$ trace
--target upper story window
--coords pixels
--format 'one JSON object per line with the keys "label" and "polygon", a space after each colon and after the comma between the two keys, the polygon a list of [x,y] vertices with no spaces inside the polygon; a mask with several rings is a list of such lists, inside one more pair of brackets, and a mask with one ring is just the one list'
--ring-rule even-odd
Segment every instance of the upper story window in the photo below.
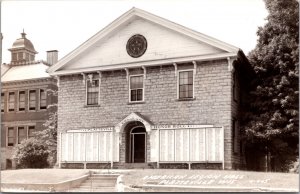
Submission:
{"label": "upper story window", "polygon": [[24,111],[25,109],[25,91],[20,91],[19,94],[19,111]]}
{"label": "upper story window", "polygon": [[145,76],[141,75],[133,75],[135,76],[130,76],[130,81],[129,85],[130,93],[130,102],[144,101],[143,100],[143,89],[144,91],[143,77]]}
{"label": "upper story window", "polygon": [[1,93],[1,112],[4,112],[5,100],[5,94],[3,93]]}
{"label": "upper story window", "polygon": [[15,92],[9,92],[8,103],[8,111],[14,111],[15,109]]}
{"label": "upper story window", "polygon": [[8,127],[7,136],[7,146],[14,146],[15,138],[14,127]]}
{"label": "upper story window", "polygon": [[93,81],[87,80],[87,105],[98,105],[99,95],[99,80],[91,80]]}
{"label": "upper story window", "polygon": [[34,137],[35,126],[28,126],[28,138]]}
{"label": "upper story window", "polygon": [[193,70],[187,70],[189,71],[184,70],[183,71],[179,71],[179,87],[178,91],[179,95],[179,99],[184,99],[191,98],[195,97],[193,95],[194,92],[193,91]]}
{"label": "upper story window", "polygon": [[30,90],[29,93],[29,110],[36,110],[36,91],[34,90]]}
{"label": "upper story window", "polygon": [[25,127],[18,127],[18,144],[20,144],[23,140],[27,138],[27,136],[26,132]]}
{"label": "upper story window", "polygon": [[44,89],[40,89],[40,102],[39,100],[40,104],[40,109],[46,109],[47,107],[47,100],[46,91]]}

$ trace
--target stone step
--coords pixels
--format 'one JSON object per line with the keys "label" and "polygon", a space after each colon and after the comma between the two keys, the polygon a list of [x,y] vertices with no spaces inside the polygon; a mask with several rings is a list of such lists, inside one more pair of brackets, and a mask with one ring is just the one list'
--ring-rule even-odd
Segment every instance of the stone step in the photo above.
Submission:
{"label": "stone step", "polygon": [[116,181],[112,182],[91,182],[93,183],[89,182],[84,182],[80,185],[83,186],[94,186],[92,187],[97,186],[105,186],[103,187],[107,186],[105,187],[110,186],[115,186],[116,185]]}
{"label": "stone step", "polygon": [[112,187],[105,187],[101,188],[97,188],[92,190],[90,188],[88,189],[79,188],[75,188],[71,190],[68,191],[71,192],[115,192],[117,191],[116,188]]}
{"label": "stone step", "polygon": [[118,178],[116,177],[112,177],[98,176],[92,176],[90,177],[89,178],[89,179],[98,180],[115,180]]}

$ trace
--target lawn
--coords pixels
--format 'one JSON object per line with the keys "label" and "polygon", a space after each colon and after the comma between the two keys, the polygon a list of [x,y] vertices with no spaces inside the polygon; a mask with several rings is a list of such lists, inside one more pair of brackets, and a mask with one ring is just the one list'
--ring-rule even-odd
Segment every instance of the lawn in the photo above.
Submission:
{"label": "lawn", "polygon": [[72,179],[77,178],[86,174],[90,171],[89,170],[77,169],[19,169],[17,170],[9,170],[1,171],[1,182],[4,183],[57,183],[68,180]]}
{"label": "lawn", "polygon": [[137,186],[145,184],[164,185],[178,185],[189,186],[212,187],[245,187],[266,188],[270,188],[299,189],[299,174],[283,173],[273,173],[242,171],[218,170],[200,170],[168,169],[160,169],[156,170],[150,169],[146,169],[144,170],[139,170],[127,172],[123,179],[125,184],[129,186]]}

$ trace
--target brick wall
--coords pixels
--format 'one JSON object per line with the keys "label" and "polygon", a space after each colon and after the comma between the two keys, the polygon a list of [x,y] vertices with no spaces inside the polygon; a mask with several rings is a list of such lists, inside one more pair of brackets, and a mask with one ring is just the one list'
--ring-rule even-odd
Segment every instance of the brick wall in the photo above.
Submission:
{"label": "brick wall", "polygon": [[[225,166],[228,170],[232,168],[232,161],[231,118],[232,120],[231,94],[232,74],[228,69],[228,64],[227,60],[220,60],[216,61],[198,62],[197,71],[194,82],[195,96],[195,100],[185,101],[177,101],[177,79],[173,65],[165,66],[147,67],[147,71],[145,83],[145,103],[133,104],[128,103],[129,99],[128,84],[125,70],[102,72],[100,95],[100,106],[86,107],[85,104],[86,93],[82,75],[78,75],[62,76],[60,80],[59,94],[58,99],[59,103],[58,110],[58,123],[59,131],[74,129],[98,127],[114,126],[132,112],[138,112],[153,123],[154,125],[163,124],[212,124],[216,126],[224,126],[225,132]],[[130,70],[130,75],[141,73],[140,69]],[[179,65],[178,70],[185,67]]]}

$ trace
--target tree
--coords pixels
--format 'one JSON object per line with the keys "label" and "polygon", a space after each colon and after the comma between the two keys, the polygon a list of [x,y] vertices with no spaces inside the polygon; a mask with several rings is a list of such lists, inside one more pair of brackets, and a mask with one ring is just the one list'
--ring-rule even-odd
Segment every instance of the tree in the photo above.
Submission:
{"label": "tree", "polygon": [[16,161],[18,169],[19,168],[44,168],[49,166],[47,165],[49,165],[47,160],[49,153],[47,149],[47,145],[46,147],[43,142],[38,140],[34,138],[31,138],[24,140],[19,144],[16,146],[13,157]]}
{"label": "tree", "polygon": [[265,26],[259,28],[257,34],[259,38],[255,49],[251,51],[248,57],[251,64],[256,74],[256,78],[253,81],[248,100],[248,108],[244,122],[244,129],[246,141],[246,148],[249,150],[254,150],[268,156],[268,167],[272,162],[273,170],[280,171],[286,171],[290,162],[295,161],[298,154],[298,139],[299,135],[298,131],[299,127],[298,112],[299,107],[298,100],[299,90],[298,92],[299,82],[299,50],[298,46],[299,38],[299,3],[295,0],[265,0],[266,7],[269,12]]}

